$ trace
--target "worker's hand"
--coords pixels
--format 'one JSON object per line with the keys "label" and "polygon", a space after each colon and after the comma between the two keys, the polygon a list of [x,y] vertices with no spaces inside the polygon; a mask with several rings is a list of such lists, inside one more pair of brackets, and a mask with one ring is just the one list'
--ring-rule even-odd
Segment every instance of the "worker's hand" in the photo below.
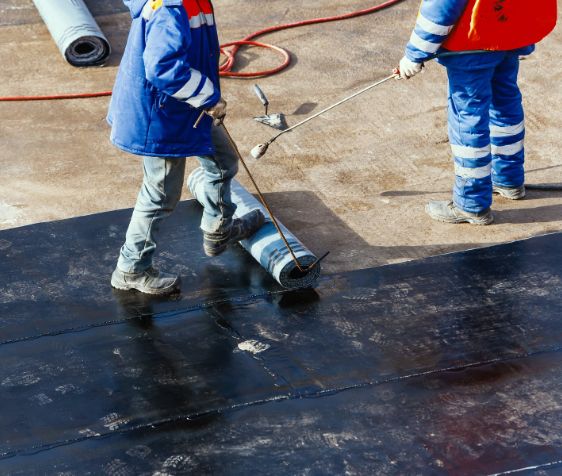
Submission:
{"label": "worker's hand", "polygon": [[399,64],[399,71],[400,79],[410,79],[422,70],[424,65],[423,63],[417,63],[410,60],[405,56],[401,60]]}
{"label": "worker's hand", "polygon": [[207,114],[213,118],[213,124],[216,126],[220,125],[223,121],[226,114],[226,110],[227,104],[225,100],[221,98],[215,105],[205,111]]}

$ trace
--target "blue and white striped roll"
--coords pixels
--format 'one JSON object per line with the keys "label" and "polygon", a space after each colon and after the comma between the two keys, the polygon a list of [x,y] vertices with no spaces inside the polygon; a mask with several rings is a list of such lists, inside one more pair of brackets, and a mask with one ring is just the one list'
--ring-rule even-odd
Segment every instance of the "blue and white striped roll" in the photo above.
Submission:
{"label": "blue and white striped roll", "polygon": [[[234,179],[231,186],[232,201],[236,204],[237,208],[235,216],[239,217],[256,209],[260,209],[266,217],[266,222],[253,236],[240,242],[241,246],[249,252],[274,278],[280,285],[286,288],[305,288],[314,286],[320,274],[320,264],[316,265],[313,269],[304,275],[299,271],[282,239],[277,231],[266,210],[259,201]],[[302,267],[310,265],[316,261],[316,256],[303,245],[288,229],[277,220]],[[205,180],[203,168],[198,168],[192,172],[187,181],[189,189],[196,199],[203,193],[204,180]]]}
{"label": "blue and white striped roll", "polygon": [[59,49],[67,61],[74,66],[90,66],[102,64],[108,57],[110,53],[110,44],[100,29],[95,20],[82,0],[33,0],[35,5]]}

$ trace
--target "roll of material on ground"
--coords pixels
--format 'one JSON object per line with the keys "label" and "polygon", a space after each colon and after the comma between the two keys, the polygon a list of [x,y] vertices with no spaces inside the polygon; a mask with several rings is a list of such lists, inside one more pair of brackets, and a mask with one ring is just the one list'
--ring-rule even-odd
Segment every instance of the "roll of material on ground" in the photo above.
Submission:
{"label": "roll of material on ground", "polygon": [[[251,254],[273,277],[281,286],[291,289],[313,287],[319,277],[321,268],[319,263],[306,273],[302,273],[297,267],[288,250],[262,204],[234,179],[231,186],[232,201],[236,204],[237,208],[235,216],[239,217],[255,209],[260,209],[266,217],[266,222],[253,236],[240,242],[241,246]],[[305,267],[311,265],[317,260],[316,256],[301,243],[285,226],[279,223],[301,266]],[[202,194],[205,180],[203,168],[196,168],[188,178],[188,186],[191,192],[196,199]]]}
{"label": "roll of material on ground", "polygon": [[92,66],[102,64],[108,57],[110,53],[110,47],[109,43],[86,6],[83,0],[33,0],[35,5],[59,49],[67,61],[73,66]]}

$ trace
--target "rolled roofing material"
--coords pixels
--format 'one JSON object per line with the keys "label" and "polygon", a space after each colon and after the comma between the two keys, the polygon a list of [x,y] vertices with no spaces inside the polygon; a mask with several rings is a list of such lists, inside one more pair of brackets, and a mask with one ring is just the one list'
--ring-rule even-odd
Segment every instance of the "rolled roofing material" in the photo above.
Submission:
{"label": "rolled roofing material", "polygon": [[[273,277],[280,285],[286,288],[305,288],[314,286],[320,274],[320,266],[319,262],[312,270],[304,274],[299,271],[288,250],[262,204],[255,198],[234,179],[231,186],[232,201],[238,206],[235,216],[239,217],[259,208],[267,218],[265,224],[251,237],[240,242],[241,246],[249,252]],[[301,266],[305,267],[311,265],[317,260],[316,256],[303,245],[287,228],[278,221]],[[192,172],[188,179],[188,187],[195,198],[199,201],[198,196],[202,196],[205,179],[204,170],[200,167]]]}
{"label": "rolled roofing material", "polygon": [[110,54],[110,47],[109,43],[86,6],[82,0],[33,0],[50,33],[62,54],[71,65],[78,66],[90,66],[102,64]]}

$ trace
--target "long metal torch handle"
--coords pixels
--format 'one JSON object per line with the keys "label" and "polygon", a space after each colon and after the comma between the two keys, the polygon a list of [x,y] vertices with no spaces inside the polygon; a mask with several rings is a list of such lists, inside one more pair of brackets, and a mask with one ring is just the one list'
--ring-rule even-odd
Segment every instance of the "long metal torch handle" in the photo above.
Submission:
{"label": "long metal torch handle", "polygon": [[291,131],[296,128],[321,115],[348,101],[370,90],[371,89],[396,77],[396,73],[393,74],[381,80],[362,89],[330,106],[311,116],[298,123],[279,133],[271,139],[270,138],[269,144],[275,140],[280,136],[286,133]]}

